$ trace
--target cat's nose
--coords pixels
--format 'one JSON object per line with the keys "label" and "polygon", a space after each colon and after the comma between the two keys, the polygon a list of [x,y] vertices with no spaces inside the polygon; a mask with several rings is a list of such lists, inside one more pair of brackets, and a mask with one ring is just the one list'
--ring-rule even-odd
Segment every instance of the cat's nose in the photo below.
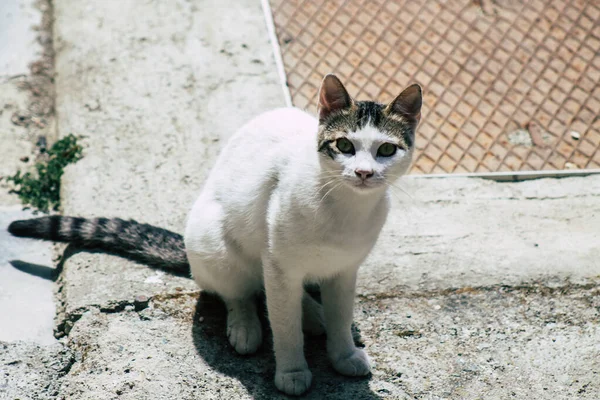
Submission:
{"label": "cat's nose", "polygon": [[356,169],[355,172],[356,176],[362,179],[363,180],[365,180],[373,176],[374,175],[373,170],[361,169]]}

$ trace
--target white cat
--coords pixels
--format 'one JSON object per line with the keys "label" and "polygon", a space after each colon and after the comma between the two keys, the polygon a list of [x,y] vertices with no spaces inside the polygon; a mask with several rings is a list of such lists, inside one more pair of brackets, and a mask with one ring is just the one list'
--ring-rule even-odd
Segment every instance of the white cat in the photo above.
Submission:
{"label": "white cat", "polygon": [[[314,334],[327,333],[327,351],[334,368],[341,374],[352,376],[367,375],[370,370],[369,359],[364,351],[355,347],[351,333],[357,270],[375,244],[389,210],[388,187],[409,169],[413,151],[415,130],[419,122],[422,97],[419,85],[410,86],[388,105],[353,101],[335,75],[327,75],[319,91],[319,121],[299,109],[289,108],[268,112],[252,120],[231,138],[222,152],[189,216],[184,239],[178,234],[132,220],[54,216],[12,222],[8,229],[13,235],[73,243],[78,247],[102,249],[156,267],[186,273],[190,271],[201,289],[219,294],[228,307],[227,332],[231,344],[239,354],[254,353],[262,342],[262,332],[257,313],[256,296],[265,290],[269,319],[273,333],[276,362],[275,385],[286,394],[300,395],[310,387],[312,378],[303,351],[303,330]],[[306,283],[320,284],[322,306],[303,290]]]}
{"label": "white cat", "polygon": [[[319,121],[302,111],[294,108],[280,109],[262,114],[240,129],[230,140],[221,154],[190,214],[185,233],[185,247],[193,276],[201,288],[219,294],[225,302],[228,310],[227,332],[231,345],[241,354],[254,353],[263,339],[255,301],[255,296],[265,289],[270,324],[273,332],[276,367],[275,382],[278,389],[288,394],[300,395],[309,388],[312,378],[303,351],[303,306],[305,330],[318,333],[323,322],[327,332],[327,351],[334,368],[341,374],[353,376],[369,374],[369,359],[364,351],[355,347],[351,333],[355,287],[358,268],[372,249],[389,212],[388,185],[409,169],[413,149],[414,133],[420,116],[421,92],[419,85],[410,86],[389,105],[353,101],[335,75],[327,75],[323,81],[319,96]],[[314,282],[320,284],[323,308],[304,292],[304,284]]]}

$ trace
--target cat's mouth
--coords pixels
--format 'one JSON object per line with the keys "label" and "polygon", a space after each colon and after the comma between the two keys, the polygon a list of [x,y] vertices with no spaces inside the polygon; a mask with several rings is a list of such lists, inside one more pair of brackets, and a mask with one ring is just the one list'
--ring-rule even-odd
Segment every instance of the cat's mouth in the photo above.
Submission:
{"label": "cat's mouth", "polygon": [[367,180],[355,179],[357,180],[352,180],[350,183],[351,185],[355,190],[363,192],[371,190],[377,188],[381,187],[382,183],[381,181],[368,179]]}

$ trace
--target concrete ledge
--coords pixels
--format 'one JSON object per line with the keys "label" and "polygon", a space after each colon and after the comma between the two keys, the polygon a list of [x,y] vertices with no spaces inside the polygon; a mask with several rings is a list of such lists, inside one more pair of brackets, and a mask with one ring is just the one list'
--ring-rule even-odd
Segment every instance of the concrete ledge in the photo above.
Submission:
{"label": "concrete ledge", "polygon": [[396,291],[434,290],[472,286],[511,285],[533,282],[544,282],[550,285],[561,285],[569,282],[583,284],[600,280],[600,209],[600,175],[582,178],[546,179],[516,183],[499,183],[482,179],[454,178],[426,179],[407,177],[398,184],[413,197],[409,198],[400,190],[395,190],[393,210],[372,254],[361,270],[359,292],[366,295]]}
{"label": "concrete ledge", "polygon": [[[149,308],[136,312],[132,307],[121,313],[101,313],[96,308],[84,314],[69,335],[69,346],[82,358],[73,367],[69,376],[65,378],[60,395],[65,398],[104,400],[114,398],[117,394],[120,399],[270,399],[288,398],[279,394],[273,383],[274,365],[270,336],[265,337],[265,343],[258,354],[248,357],[238,355],[230,346],[225,335],[225,310],[221,303],[205,296],[198,298],[197,294],[184,294],[175,296],[160,296],[151,302]],[[335,373],[326,359],[323,337],[307,340],[307,359],[314,371],[315,389],[305,398],[310,399],[377,399],[372,390],[391,386],[381,379],[348,379]],[[402,393],[398,388],[394,393]]]}
{"label": "concrete ledge", "polygon": [[[509,290],[466,290],[449,293],[426,293],[416,296],[361,299],[357,307],[357,326],[375,365],[370,379],[351,379],[335,374],[326,359],[324,338],[306,338],[307,360],[314,374],[314,384],[306,399],[366,399],[459,398],[463,399],[521,397],[532,395],[537,399],[596,399],[600,388],[600,366],[599,291],[597,287],[552,290],[540,286]],[[75,353],[77,361],[63,380],[59,398],[111,400],[117,395],[123,399],[193,399],[268,399],[287,398],[277,393],[273,383],[274,364],[269,334],[258,354],[248,357],[239,356],[230,348],[225,335],[225,310],[220,303],[209,297],[188,293],[174,296],[159,296],[150,302],[149,308],[137,311],[131,306],[120,313],[100,312],[97,308],[86,312],[71,331],[68,344]]]}

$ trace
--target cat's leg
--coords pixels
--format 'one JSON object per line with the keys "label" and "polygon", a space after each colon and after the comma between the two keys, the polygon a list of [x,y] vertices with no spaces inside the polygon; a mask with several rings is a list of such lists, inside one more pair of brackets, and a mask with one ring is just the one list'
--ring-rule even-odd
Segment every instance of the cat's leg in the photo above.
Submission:
{"label": "cat's leg", "polygon": [[230,343],[239,354],[251,354],[256,352],[262,342],[262,327],[257,312],[255,296],[242,298],[223,298],[227,308],[227,335]]}
{"label": "cat's leg", "polygon": [[262,289],[262,277],[249,269],[250,265],[241,266],[242,262],[226,254],[216,254],[212,257],[188,251],[188,258],[194,278],[202,289],[219,295],[225,303],[227,310],[227,334],[230,343],[239,354],[250,354],[256,352],[262,342],[262,327],[257,313],[256,296]]}
{"label": "cat's leg", "polygon": [[349,376],[362,376],[370,373],[370,363],[367,354],[361,349],[356,348],[351,331],[356,280],[356,268],[342,273],[321,283],[321,295],[324,309],[327,335],[327,351],[334,368],[341,374]]}
{"label": "cat's leg", "polygon": [[302,329],[302,305],[304,292],[302,276],[294,275],[282,270],[275,261],[267,256],[263,258],[264,278],[269,319],[273,334],[273,338],[276,366],[275,383],[278,389],[289,395],[299,395],[305,392],[311,386],[312,376],[304,356],[304,341]]}
{"label": "cat's leg", "polygon": [[313,336],[318,336],[325,333],[324,314],[322,305],[316,301],[313,297],[306,292],[304,292],[302,304],[302,324],[304,332]]}

